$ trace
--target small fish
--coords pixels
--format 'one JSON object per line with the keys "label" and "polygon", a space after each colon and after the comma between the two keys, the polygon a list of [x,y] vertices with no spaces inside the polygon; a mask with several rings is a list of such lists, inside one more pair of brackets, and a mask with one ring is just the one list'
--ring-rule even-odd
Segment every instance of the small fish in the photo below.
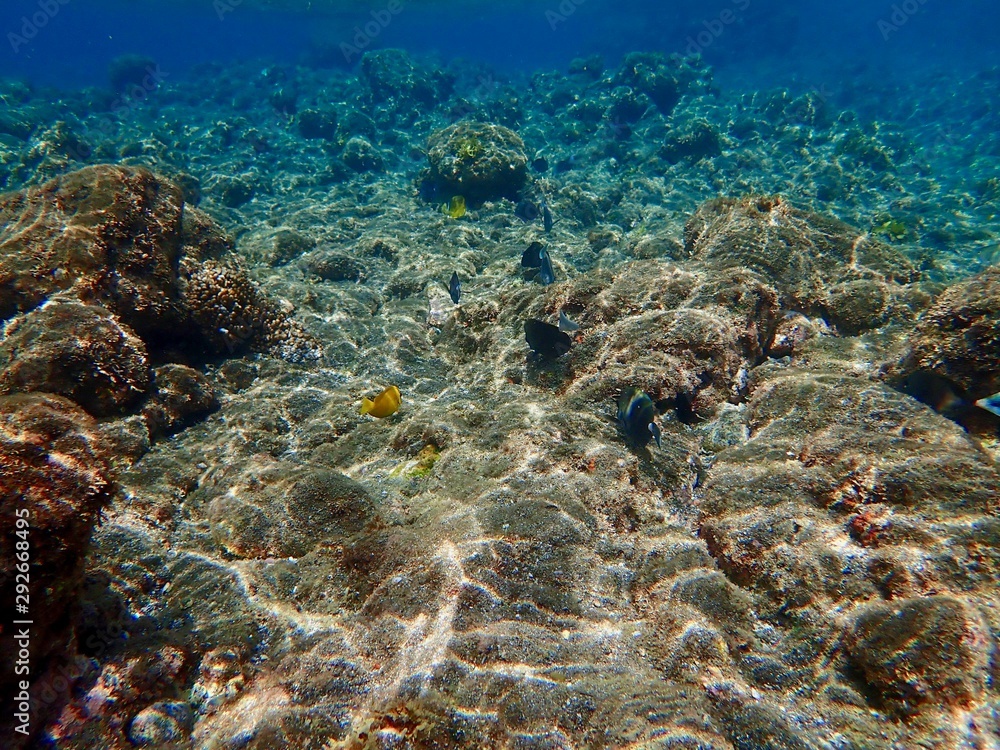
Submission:
{"label": "small fish", "polygon": [[555,359],[570,351],[573,343],[568,335],[560,331],[557,327],[536,319],[529,319],[524,322],[525,338],[532,351],[545,359]]}
{"label": "small fish", "polygon": [[543,156],[536,155],[532,162],[532,167],[536,172],[543,173],[547,171],[549,167],[548,160]]}
{"label": "small fish", "polygon": [[543,249],[541,255],[541,265],[539,271],[539,277],[544,285],[549,285],[555,281],[555,276],[550,257],[547,251]]}
{"label": "small fish", "polygon": [[388,387],[383,391],[373,400],[366,397],[362,399],[360,410],[361,415],[368,414],[377,418],[385,418],[396,412],[400,405],[401,401],[401,394],[397,387],[393,385]]}
{"label": "small fish", "polygon": [[569,318],[562,309],[560,311],[558,325],[559,330],[565,333],[572,333],[580,329],[580,325]]}
{"label": "small fish", "polygon": [[627,437],[636,447],[644,447],[652,437],[659,449],[661,446],[661,431],[655,421],[656,410],[652,400],[645,392],[633,387],[623,389],[617,400],[617,422]]}
{"label": "small fish", "polygon": [[457,272],[453,272],[449,286],[449,293],[454,304],[458,304],[461,297],[461,283],[459,278]]}
{"label": "small fish", "polygon": [[539,268],[541,265],[541,257],[544,252],[544,245],[534,240],[522,254],[521,263],[522,267],[531,268]]}
{"label": "small fish", "polygon": [[522,267],[539,268],[539,279],[546,285],[553,283],[555,279],[554,272],[548,252],[542,243],[536,241],[531,243],[522,255],[521,263]]}
{"label": "small fish", "polygon": [[552,230],[554,223],[553,217],[548,205],[544,198],[541,200],[541,208],[543,220],[543,224],[545,232],[548,233]]}
{"label": "small fish", "polygon": [[1000,416],[1000,392],[991,396],[980,399],[975,402],[975,405],[995,415]]}
{"label": "small fish", "polygon": [[466,214],[466,202],[463,196],[459,195],[451,198],[450,202],[442,204],[441,211],[455,220],[461,218]]}
{"label": "small fish", "polygon": [[898,387],[900,391],[929,406],[941,415],[954,419],[964,411],[968,409],[968,402],[964,390],[957,384],[945,377],[928,370],[919,370],[910,374]]}
{"label": "small fish", "polygon": [[517,205],[515,209],[515,215],[524,222],[533,222],[539,215],[539,211],[536,205],[531,200],[522,200]]}

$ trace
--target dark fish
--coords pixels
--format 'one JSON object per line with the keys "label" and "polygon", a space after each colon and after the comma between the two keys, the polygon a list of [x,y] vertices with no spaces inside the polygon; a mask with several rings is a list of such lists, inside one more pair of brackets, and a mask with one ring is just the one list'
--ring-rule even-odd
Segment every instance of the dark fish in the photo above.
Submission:
{"label": "dark fish", "polygon": [[521,262],[522,267],[531,268],[539,268],[542,262],[541,257],[544,252],[544,246],[541,242],[534,241],[529,245],[527,249],[523,252]]}
{"label": "dark fish", "polygon": [[453,272],[449,286],[449,292],[453,303],[458,304],[461,297],[461,283],[459,278],[457,272]]}
{"label": "dark fish", "polygon": [[539,277],[543,284],[548,285],[554,282],[555,278],[553,269],[548,251],[543,248],[540,254],[541,263],[539,273]]}
{"label": "dark fish", "polygon": [[618,398],[617,405],[617,422],[630,442],[638,447],[644,447],[652,437],[661,448],[661,432],[655,421],[656,411],[653,402],[647,394],[640,390],[633,387],[624,388]]}
{"label": "dark fish", "polygon": [[558,326],[559,330],[565,333],[571,333],[580,329],[580,325],[569,318],[562,309],[561,311],[560,309]]}
{"label": "dark fish", "polygon": [[545,247],[542,243],[536,241],[531,243],[522,255],[521,263],[522,267],[539,269],[539,277],[543,284],[547,285],[553,283],[555,279],[554,272],[549,255]]}
{"label": "dark fish", "polygon": [[529,319],[524,322],[525,339],[531,349],[541,357],[554,359],[570,351],[572,344],[570,337],[554,326],[537,319]]}
{"label": "dark fish", "polygon": [[539,216],[539,211],[536,205],[531,200],[522,200],[517,205],[515,209],[515,215],[523,221],[528,222],[534,221]]}
{"label": "dark fish", "polygon": [[541,208],[545,233],[551,232],[554,222],[552,214],[548,206],[547,202],[543,199],[541,203]]}
{"label": "dark fish", "polygon": [[532,167],[536,172],[543,173],[547,171],[549,167],[547,159],[543,156],[537,156],[532,162]]}
{"label": "dark fish", "polygon": [[418,190],[420,199],[425,202],[432,203],[437,201],[440,191],[439,186],[435,180],[429,178],[425,178],[420,182]]}
{"label": "dark fish", "polygon": [[898,387],[900,391],[929,406],[941,415],[954,419],[967,410],[969,402],[963,389],[957,384],[945,377],[927,370],[919,370],[910,374]]}

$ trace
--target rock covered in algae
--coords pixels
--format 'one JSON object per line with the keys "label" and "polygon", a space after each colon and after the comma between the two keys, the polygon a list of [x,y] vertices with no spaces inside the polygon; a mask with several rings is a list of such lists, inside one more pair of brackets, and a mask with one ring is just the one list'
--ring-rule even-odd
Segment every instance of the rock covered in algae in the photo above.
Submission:
{"label": "rock covered in algae", "polygon": [[[210,272],[202,263],[227,258],[232,247],[208,218],[195,209],[184,207],[180,188],[144,169],[98,165],[61,176],[41,186],[0,197],[0,319],[35,308],[55,293],[66,292],[86,303],[103,306],[145,341],[172,342],[195,350],[200,343],[219,353],[231,353],[234,344],[303,360],[318,357],[318,346],[282,308],[251,283],[244,270],[230,269],[223,277],[216,273],[212,290],[202,289],[181,271],[186,268],[191,276]],[[252,329],[253,337],[229,339],[218,332],[228,321],[235,330]],[[242,302],[248,309],[233,308]]]}
{"label": "rock covered in algae", "polygon": [[905,714],[915,713],[923,702],[938,706],[967,706],[981,699],[991,678],[991,661],[994,642],[987,625],[975,607],[958,598],[938,595],[919,598],[903,599],[873,606],[859,613],[848,634],[847,645],[853,662],[866,681],[889,707]]}
{"label": "rock covered in algae", "polygon": [[142,409],[142,415],[152,436],[174,434],[217,409],[219,401],[214,387],[205,375],[185,365],[169,364],[155,368],[153,375],[153,393]]}
{"label": "rock covered in algae", "polygon": [[[110,503],[115,491],[110,442],[102,435],[96,422],[74,403],[60,396],[35,393],[0,396],[0,550],[3,562],[0,571],[0,592],[12,605],[25,604],[21,619],[30,619],[30,645],[24,644],[27,654],[16,648],[5,649],[0,657],[0,687],[6,696],[16,695],[20,680],[28,681],[32,705],[31,734],[36,734],[53,711],[58,709],[81,670],[74,660],[77,648],[74,623],[84,572],[84,560],[93,527],[102,509]],[[24,737],[13,731],[9,714],[2,719],[3,731],[11,744]],[[14,667],[17,659],[30,663],[30,673],[21,677]]]}
{"label": "rock covered in algae", "polygon": [[911,351],[902,366],[904,375],[917,370],[929,370],[950,380],[965,389],[972,400],[986,397],[1000,391],[1000,266],[992,266],[981,273],[948,287],[921,318],[911,339]]}
{"label": "rock covered in algae", "polygon": [[165,747],[185,739],[189,733],[193,722],[191,706],[187,702],[175,701],[162,701],[153,704],[139,712],[131,721],[128,731],[128,739],[137,747]]}
{"label": "rock covered in algae", "polygon": [[451,74],[415,63],[413,59],[404,49],[383,49],[366,52],[362,55],[360,67],[360,78],[366,86],[373,101],[390,105],[392,109],[402,113],[432,106],[449,91]]}
{"label": "rock covered in algae", "polygon": [[[814,360],[811,371],[771,363],[755,372],[744,417],[750,438],[719,451],[713,459],[700,504],[700,534],[725,576],[751,594],[760,619],[778,628],[786,621],[796,630],[774,649],[779,660],[797,673],[796,682],[818,680],[828,658],[839,664],[840,678],[815,696],[816,707],[841,714],[856,733],[860,716],[841,699],[853,690],[853,676],[860,675],[861,689],[879,709],[894,713],[922,713],[923,720],[949,733],[948,705],[960,705],[980,714],[993,698],[985,688],[996,620],[981,604],[991,584],[989,573],[965,562],[973,547],[994,559],[991,518],[1000,506],[998,469],[961,428],[917,402],[873,380],[826,370],[817,364],[837,362],[829,353]],[[847,644],[847,654],[838,654],[841,637]]]}
{"label": "rock covered in algae", "polygon": [[145,396],[152,379],[145,344],[104,307],[83,304],[70,299],[54,299],[12,320],[7,326],[4,337],[0,341],[0,393],[40,391],[62,395],[73,400],[94,416],[101,417],[124,414]]}
{"label": "rock covered in algae", "polygon": [[428,140],[428,158],[433,178],[454,195],[461,195],[473,201],[493,200],[503,197],[514,198],[525,183],[527,176],[527,160],[524,143],[518,135],[506,127],[487,123],[460,122],[433,133]]}
{"label": "rock covered in algae", "polygon": [[692,257],[704,260],[717,268],[740,267],[751,269],[780,291],[784,308],[814,315],[821,315],[850,335],[881,325],[890,318],[911,319],[926,299],[905,286],[920,278],[913,264],[898,251],[838,220],[796,208],[778,196],[758,196],[743,198],[719,198],[702,204],[685,225],[685,248]]}
{"label": "rock covered in algae", "polygon": [[180,190],[143,169],[98,165],[67,174],[40,186],[0,197],[0,317],[7,318],[17,311],[31,310],[56,291],[72,289],[80,299],[101,303],[120,316],[141,335],[151,329],[176,322],[176,266],[181,253],[182,201]]}

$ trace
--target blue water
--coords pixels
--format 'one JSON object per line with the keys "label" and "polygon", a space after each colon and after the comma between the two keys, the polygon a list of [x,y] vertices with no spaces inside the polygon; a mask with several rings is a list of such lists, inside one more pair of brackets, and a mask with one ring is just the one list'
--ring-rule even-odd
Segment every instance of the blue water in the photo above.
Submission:
{"label": "blue water", "polygon": [[[650,3],[639,0],[549,0],[514,5],[469,2],[401,3],[401,8],[367,45],[368,49],[393,46],[450,59],[458,57],[488,63],[502,70],[564,69],[575,56],[603,54],[610,64],[627,51],[700,52],[722,75],[766,77],[779,84],[808,75],[816,79],[839,79],[860,67],[874,66],[900,78],[930,65],[960,71],[1000,65],[1000,5],[984,0],[953,4],[941,0],[814,2],[789,3],[778,0],[727,0]],[[315,47],[348,44],[372,20],[372,12],[386,16],[386,0],[367,3],[312,2],[313,10],[259,11],[245,2],[220,15],[212,0],[194,2],[77,0],[5,0],[0,16],[3,37],[0,74],[65,89],[105,84],[108,61],[126,52],[147,55],[176,77],[199,63],[254,59],[290,63],[317,59]],[[345,64],[342,55],[327,55],[323,64]]]}

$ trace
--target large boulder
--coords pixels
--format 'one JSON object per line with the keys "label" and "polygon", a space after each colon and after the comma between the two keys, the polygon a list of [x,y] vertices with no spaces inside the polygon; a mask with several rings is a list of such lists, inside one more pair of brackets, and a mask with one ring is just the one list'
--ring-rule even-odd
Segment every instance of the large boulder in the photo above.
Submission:
{"label": "large boulder", "polygon": [[504,126],[486,123],[458,122],[432,134],[428,141],[428,156],[433,177],[445,190],[473,201],[494,200],[502,197],[515,198],[527,179],[527,160],[524,143],[518,135]]}

